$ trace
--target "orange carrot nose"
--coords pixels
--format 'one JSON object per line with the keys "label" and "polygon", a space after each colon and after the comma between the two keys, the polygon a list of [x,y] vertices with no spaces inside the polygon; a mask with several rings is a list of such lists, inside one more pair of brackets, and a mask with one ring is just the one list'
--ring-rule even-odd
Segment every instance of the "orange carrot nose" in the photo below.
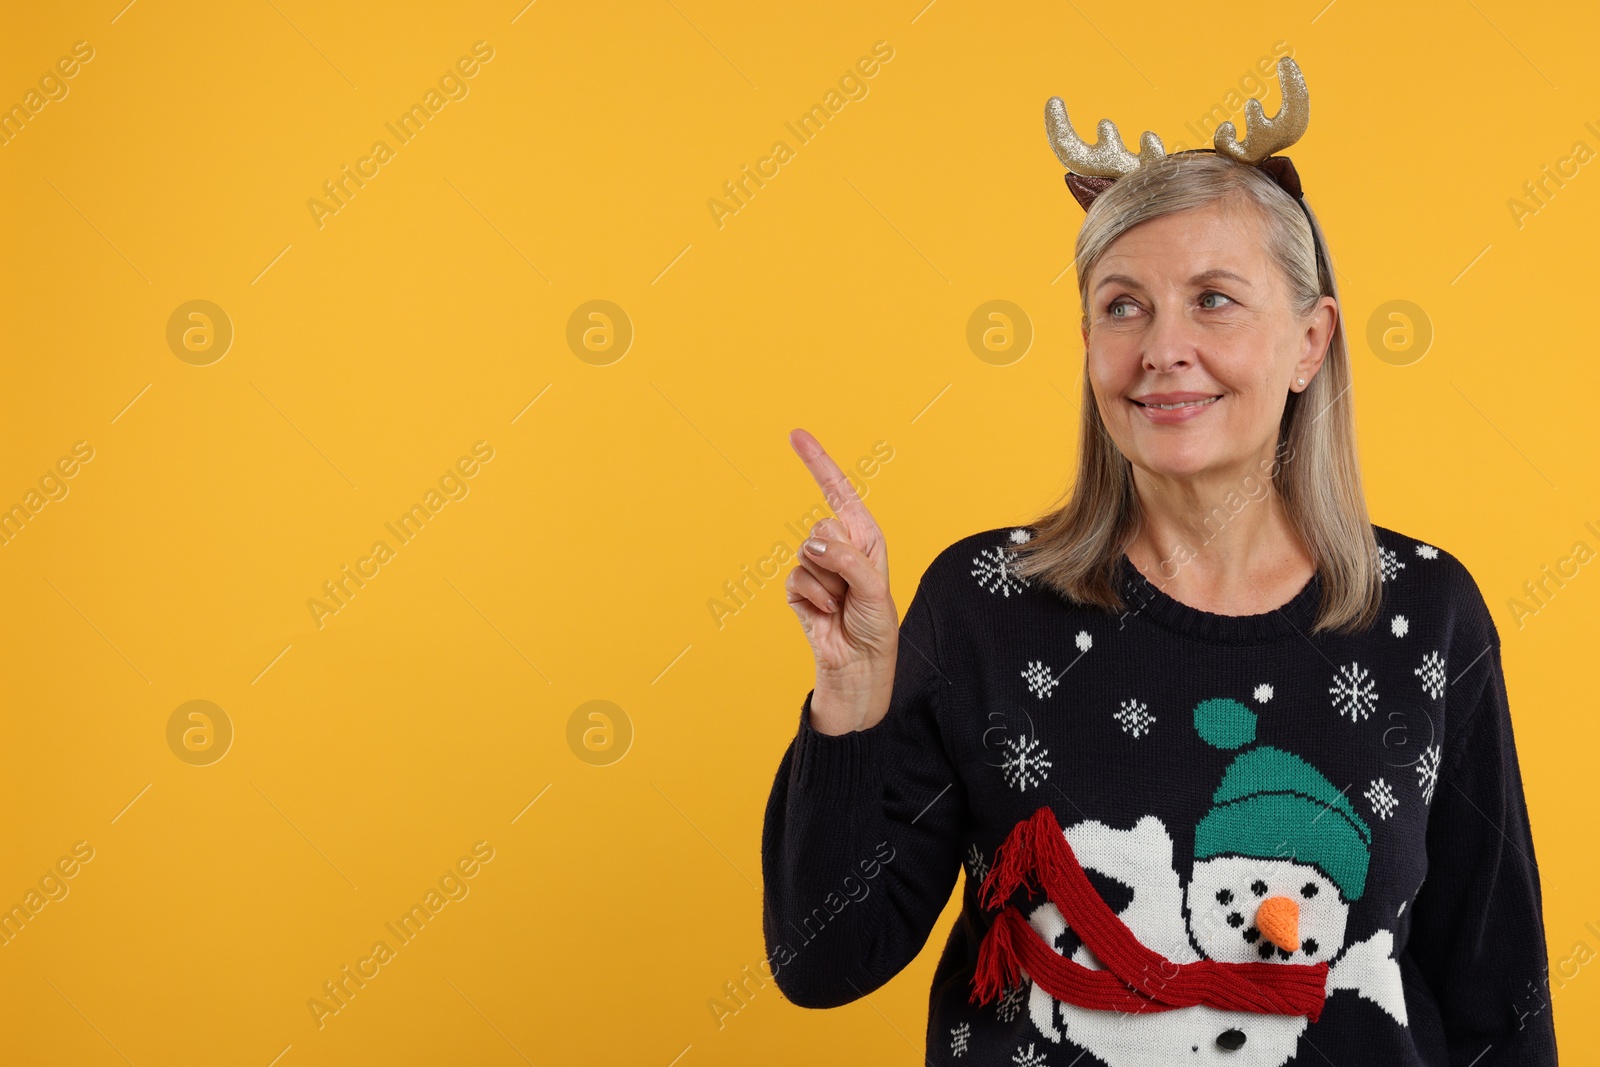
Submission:
{"label": "orange carrot nose", "polygon": [[1286,896],[1273,896],[1262,901],[1256,914],[1256,926],[1273,944],[1292,952],[1299,948],[1298,922],[1299,908],[1295,900]]}

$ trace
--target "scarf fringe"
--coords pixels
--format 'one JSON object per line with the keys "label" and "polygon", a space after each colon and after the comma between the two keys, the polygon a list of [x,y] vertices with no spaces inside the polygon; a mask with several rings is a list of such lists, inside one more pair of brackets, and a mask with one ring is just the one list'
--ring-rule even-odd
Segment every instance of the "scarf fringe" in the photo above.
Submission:
{"label": "scarf fringe", "polygon": [[[987,1004],[998,999],[1006,991],[1017,985],[1021,975],[1015,939],[1009,930],[996,935],[993,926],[981,943],[969,1002]],[[994,927],[1009,926],[1023,917],[1015,907],[1008,907],[995,918]]]}
{"label": "scarf fringe", "polygon": [[1035,892],[1034,878],[1039,858],[1045,850],[1037,839],[1042,834],[1061,832],[1049,808],[1041,807],[1031,816],[1015,825],[997,851],[991,868],[980,889],[980,901],[987,910],[999,907],[1023,885],[1027,885],[1031,899]]}

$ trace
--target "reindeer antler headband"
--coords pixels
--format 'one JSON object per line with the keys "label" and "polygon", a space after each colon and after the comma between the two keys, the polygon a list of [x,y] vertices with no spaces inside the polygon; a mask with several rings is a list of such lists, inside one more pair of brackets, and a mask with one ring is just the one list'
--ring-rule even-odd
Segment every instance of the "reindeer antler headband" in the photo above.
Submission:
{"label": "reindeer antler headband", "polygon": [[[1220,125],[1214,135],[1215,152],[1264,170],[1289,194],[1301,202],[1302,190],[1297,172],[1288,156],[1272,155],[1295,143],[1306,132],[1309,116],[1309,96],[1302,73],[1292,58],[1285,56],[1278,60],[1277,74],[1282,100],[1278,113],[1270,119],[1265,116],[1260,102],[1252,97],[1245,106],[1247,134],[1241,143],[1231,120]],[[1063,100],[1052,96],[1045,107],[1046,126],[1051,146],[1061,163],[1069,169],[1065,181],[1086,212],[1096,197],[1120,178],[1167,154],[1161,141],[1152,131],[1141,134],[1138,154],[1128,151],[1114,122],[1103,118],[1098,124],[1098,138],[1092,146],[1085,143],[1073,129]]]}

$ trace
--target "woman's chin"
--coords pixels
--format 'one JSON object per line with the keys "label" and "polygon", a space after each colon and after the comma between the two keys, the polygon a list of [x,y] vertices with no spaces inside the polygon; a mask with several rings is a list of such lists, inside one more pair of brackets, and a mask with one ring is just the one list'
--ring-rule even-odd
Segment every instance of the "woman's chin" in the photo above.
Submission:
{"label": "woman's chin", "polygon": [[1179,449],[1158,449],[1140,456],[1137,465],[1152,476],[1177,479],[1194,477],[1220,465],[1218,459],[1209,450],[1190,446]]}

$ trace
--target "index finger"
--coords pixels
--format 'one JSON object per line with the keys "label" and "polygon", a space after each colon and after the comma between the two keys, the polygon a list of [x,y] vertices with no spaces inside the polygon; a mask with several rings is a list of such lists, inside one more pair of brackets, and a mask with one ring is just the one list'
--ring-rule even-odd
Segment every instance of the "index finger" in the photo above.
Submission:
{"label": "index finger", "polygon": [[876,528],[876,523],[840,467],[826,452],[814,436],[804,429],[795,428],[789,436],[790,442],[824,493],[826,504],[852,528],[860,527],[862,533]]}

